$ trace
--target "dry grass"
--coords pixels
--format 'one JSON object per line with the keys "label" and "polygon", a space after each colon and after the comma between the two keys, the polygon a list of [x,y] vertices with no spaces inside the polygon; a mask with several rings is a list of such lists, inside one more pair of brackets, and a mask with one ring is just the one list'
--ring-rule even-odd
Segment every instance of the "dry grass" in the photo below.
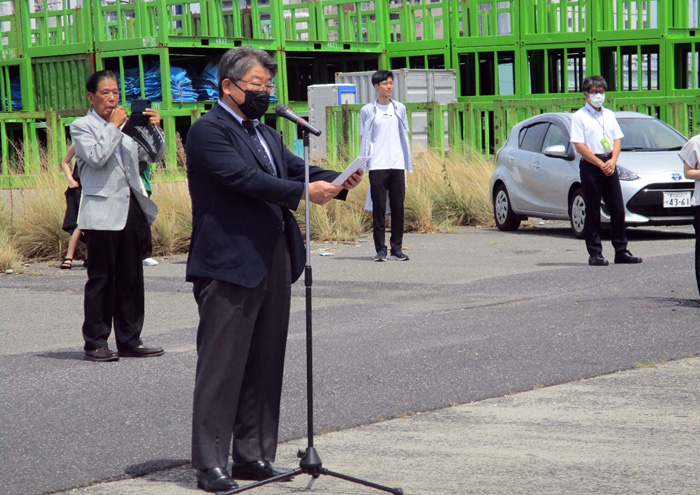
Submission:
{"label": "dry grass", "polygon": [[[488,180],[493,169],[492,163],[476,153],[467,156],[454,153],[445,158],[426,150],[416,149],[414,153],[414,174],[407,174],[406,213],[406,231],[422,233],[435,232],[447,232],[461,226],[489,226],[493,224],[491,205],[488,193]],[[0,208],[0,267],[10,268],[18,265],[23,257],[41,260],[56,260],[62,257],[68,243],[68,235],[61,230],[65,207],[65,180],[54,167],[50,169],[45,163],[41,167],[45,172],[37,176],[34,186],[20,192],[21,205],[11,217],[7,207]],[[157,169],[153,177],[153,199],[159,206],[160,212],[152,228],[154,255],[162,256],[187,252],[191,231],[191,201],[185,183],[159,182]],[[350,192],[346,201],[334,201],[324,206],[311,205],[312,240],[324,242],[351,242],[371,230],[371,214],[363,209],[370,181],[366,177],[358,187]],[[294,214],[302,228],[304,224],[304,202]],[[182,152],[181,145],[178,154],[180,161]]]}
{"label": "dry grass", "polygon": [[33,187],[21,191],[21,205],[14,218],[15,245],[25,258],[31,258],[37,260],[59,259],[65,251],[69,237],[61,228],[65,211],[65,198],[64,193],[66,186],[65,179],[56,172],[36,175]]}
{"label": "dry grass", "polygon": [[182,182],[174,183],[154,183],[152,199],[158,204],[159,213],[151,229],[153,241],[153,255],[160,256],[183,253],[187,253],[192,228],[191,201],[186,184]]}
{"label": "dry grass", "polygon": [[12,220],[9,207],[0,202],[0,272],[3,273],[10,269],[14,271],[20,271],[21,268],[22,256],[15,246],[14,239],[14,231],[12,227]]}
{"label": "dry grass", "polygon": [[[462,226],[493,226],[492,208],[488,192],[488,182],[494,167],[491,161],[476,153],[464,155],[453,152],[444,158],[433,152],[414,147],[414,173],[407,175],[405,207],[405,231],[419,233],[448,232]],[[371,214],[363,209],[370,180],[366,177],[358,188],[350,192],[345,202],[334,201],[323,207],[312,205],[310,218],[313,240],[322,241],[348,242],[371,230]],[[304,224],[303,202],[295,214],[300,226]]]}
{"label": "dry grass", "polygon": [[410,175],[407,183],[406,214],[411,215],[417,220],[415,224],[408,223],[412,231],[419,232],[443,231],[460,226],[493,226],[492,208],[488,192],[488,182],[494,168],[493,163],[476,152],[465,156],[452,151],[445,159],[434,153],[418,150],[414,155],[414,174]]}

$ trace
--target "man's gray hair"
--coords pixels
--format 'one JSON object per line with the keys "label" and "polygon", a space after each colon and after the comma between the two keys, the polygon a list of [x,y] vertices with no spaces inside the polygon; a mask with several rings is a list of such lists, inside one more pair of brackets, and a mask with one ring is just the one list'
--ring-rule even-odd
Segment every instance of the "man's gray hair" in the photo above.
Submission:
{"label": "man's gray hair", "polygon": [[218,70],[218,86],[220,98],[223,94],[222,87],[222,81],[227,78],[235,82],[243,79],[250,69],[259,64],[269,71],[272,77],[275,77],[277,70],[277,64],[271,56],[266,51],[255,49],[251,47],[241,47],[236,49],[232,49],[225,52],[220,62]]}

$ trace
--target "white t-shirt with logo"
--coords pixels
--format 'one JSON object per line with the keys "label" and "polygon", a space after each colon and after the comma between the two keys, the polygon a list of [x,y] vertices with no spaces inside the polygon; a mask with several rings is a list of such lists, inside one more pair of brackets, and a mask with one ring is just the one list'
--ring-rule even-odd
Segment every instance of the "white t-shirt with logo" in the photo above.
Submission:
{"label": "white t-shirt with logo", "polygon": [[405,167],[399,127],[399,120],[395,113],[394,106],[390,103],[386,105],[381,105],[376,103],[376,112],[371,139],[371,156],[368,170],[404,169]]}

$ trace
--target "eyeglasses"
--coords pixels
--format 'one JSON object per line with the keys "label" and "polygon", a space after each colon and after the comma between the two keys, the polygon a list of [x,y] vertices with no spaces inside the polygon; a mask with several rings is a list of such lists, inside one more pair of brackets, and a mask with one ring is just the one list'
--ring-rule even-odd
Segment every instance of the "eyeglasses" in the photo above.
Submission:
{"label": "eyeglasses", "polygon": [[245,83],[250,86],[252,91],[266,91],[270,96],[275,95],[276,91],[276,86],[271,84],[266,85],[259,83],[246,81],[241,79],[240,81]]}
{"label": "eyeglasses", "polygon": [[597,94],[605,94],[605,90],[590,90],[592,91],[588,91],[589,96],[590,95]]}

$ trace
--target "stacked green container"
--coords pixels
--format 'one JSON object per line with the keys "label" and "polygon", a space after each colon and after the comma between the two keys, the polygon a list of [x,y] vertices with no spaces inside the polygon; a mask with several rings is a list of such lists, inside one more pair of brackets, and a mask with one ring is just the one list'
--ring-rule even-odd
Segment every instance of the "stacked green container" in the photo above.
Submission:
{"label": "stacked green container", "polygon": [[[178,171],[175,147],[178,131],[184,136],[191,122],[212,106],[213,100],[183,102],[170,90],[171,67],[203,69],[207,62],[216,63],[226,49],[246,45],[268,50],[279,64],[278,99],[303,115],[308,111],[306,86],[334,82],[336,72],[371,71],[381,68],[456,69],[458,103],[450,106],[450,139],[456,147],[468,145],[489,153],[499,146],[513,122],[542,111],[575,109],[580,103],[581,77],[599,72],[608,79],[610,107],[641,110],[660,117],[688,135],[700,132],[700,15],[694,0],[668,2],[659,0],[411,0],[233,0],[138,0],[111,2],[84,0],[79,8],[70,0],[0,0],[0,121],[3,185],[10,185],[8,160],[15,152],[11,143],[24,142],[25,172],[34,172],[37,144],[44,141],[57,160],[65,147],[65,125],[88,109],[83,83],[90,72],[108,67],[123,75],[125,70],[138,69],[141,96],[145,96],[144,69],[151,63],[159,63],[162,100],[155,105],[163,116],[168,145],[167,168]],[[289,145],[297,138],[296,129],[288,121],[277,121],[271,111],[266,120],[281,131]],[[20,78],[22,110],[10,108],[10,80]],[[122,85],[122,104],[133,98]]]}
{"label": "stacked green container", "polygon": [[[23,174],[31,174],[39,169],[39,144],[45,145],[50,157],[58,158],[65,149],[65,127],[78,113],[82,113],[87,105],[84,88],[85,77],[93,71],[93,42],[91,12],[89,3],[81,7],[70,8],[68,0],[38,0],[29,2],[25,0],[0,0],[0,29],[3,47],[0,57],[0,71],[3,81],[0,85],[1,95],[0,132],[2,136],[2,169],[0,178],[6,186],[14,184],[9,163],[22,162]],[[9,103],[9,80],[18,78],[21,91],[21,109],[13,109]],[[22,150],[23,156],[18,160],[18,150]]]}

